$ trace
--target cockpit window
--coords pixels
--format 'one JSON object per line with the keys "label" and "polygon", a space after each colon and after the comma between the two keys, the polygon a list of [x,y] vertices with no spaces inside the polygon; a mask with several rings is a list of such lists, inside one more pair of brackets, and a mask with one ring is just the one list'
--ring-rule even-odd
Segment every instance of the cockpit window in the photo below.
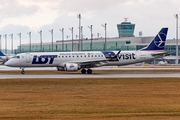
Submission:
{"label": "cockpit window", "polygon": [[13,56],[14,59],[20,59],[20,56]]}

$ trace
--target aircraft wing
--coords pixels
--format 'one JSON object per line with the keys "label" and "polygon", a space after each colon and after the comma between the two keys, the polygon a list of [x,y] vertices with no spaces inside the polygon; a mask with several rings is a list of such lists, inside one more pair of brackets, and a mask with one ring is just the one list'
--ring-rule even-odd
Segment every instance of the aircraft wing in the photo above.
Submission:
{"label": "aircraft wing", "polygon": [[[100,59],[102,60],[92,60],[86,61],[88,60],[84,61],[72,61],[66,62],[69,63],[74,63],[80,65],[78,66],[83,66],[96,67],[102,66],[106,64],[107,64],[108,60],[104,60]],[[63,63],[59,66],[64,66],[66,63]]]}
{"label": "aircraft wing", "polygon": [[107,64],[108,60],[100,60],[98,61],[86,61],[82,62],[82,61],[77,63],[80,65],[83,66],[87,66],[96,67],[101,66]]}
{"label": "aircraft wing", "polygon": [[161,53],[152,53],[151,55],[155,57],[163,57],[168,56],[173,52],[163,52]]}

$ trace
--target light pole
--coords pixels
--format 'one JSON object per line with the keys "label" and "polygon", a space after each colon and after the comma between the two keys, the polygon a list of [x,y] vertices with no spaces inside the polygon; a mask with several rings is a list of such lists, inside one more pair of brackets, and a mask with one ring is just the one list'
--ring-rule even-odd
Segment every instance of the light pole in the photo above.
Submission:
{"label": "light pole", "polygon": [[62,51],[64,51],[64,28],[60,29],[59,29],[62,33]]}
{"label": "light pole", "polygon": [[13,34],[8,35],[11,37],[11,51],[12,49],[11,54],[13,54]]}
{"label": "light pole", "polygon": [[7,54],[7,34],[4,35],[5,39],[5,54]]}
{"label": "light pole", "polygon": [[20,44],[20,53],[21,51],[21,33],[18,33],[20,34],[16,34],[19,36]]}
{"label": "light pole", "polygon": [[80,48],[82,49],[80,49],[82,52],[83,48],[83,26],[81,26],[81,43]]}
{"label": "light pole", "polygon": [[78,51],[82,50],[81,49],[81,14],[77,14],[79,15],[77,16],[79,20],[79,44]]}
{"label": "light pole", "polygon": [[53,29],[49,30],[50,34],[51,32],[52,38],[52,52],[53,50]]}
{"label": "light pole", "polygon": [[99,33],[97,33],[97,36],[98,40],[101,34]]}
{"label": "light pole", "polygon": [[73,27],[68,29],[71,31],[72,35],[72,52],[73,50]]}
{"label": "light pole", "polygon": [[91,33],[91,38],[90,49],[92,52],[92,38],[93,40],[92,36],[93,38],[92,27],[93,25],[87,27],[90,29]]}
{"label": "light pole", "polygon": [[1,50],[2,45],[1,44],[2,44],[1,39],[1,34],[0,36],[0,52]]}
{"label": "light pole", "polygon": [[178,14],[174,14],[176,15],[174,16],[176,19],[176,65],[178,65],[178,56],[179,58],[178,49]]}
{"label": "light pole", "polygon": [[31,53],[31,32],[26,33],[29,35],[29,42],[30,40],[29,50]]}
{"label": "light pole", "polygon": [[105,40],[104,47],[104,51],[106,51],[106,46],[107,48],[106,43],[107,45],[106,40],[106,31],[107,27],[106,29],[107,24],[105,23],[106,24],[102,25],[105,29]]}
{"label": "light pole", "polygon": [[40,50],[42,53],[42,30],[38,31],[38,32],[40,35]]}

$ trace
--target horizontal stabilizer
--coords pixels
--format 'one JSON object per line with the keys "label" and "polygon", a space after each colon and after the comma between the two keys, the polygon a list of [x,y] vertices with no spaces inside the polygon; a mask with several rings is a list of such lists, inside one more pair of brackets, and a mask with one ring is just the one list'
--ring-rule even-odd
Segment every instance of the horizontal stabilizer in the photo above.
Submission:
{"label": "horizontal stabilizer", "polygon": [[168,56],[173,52],[163,52],[161,53],[153,53],[152,56],[157,57],[163,57]]}

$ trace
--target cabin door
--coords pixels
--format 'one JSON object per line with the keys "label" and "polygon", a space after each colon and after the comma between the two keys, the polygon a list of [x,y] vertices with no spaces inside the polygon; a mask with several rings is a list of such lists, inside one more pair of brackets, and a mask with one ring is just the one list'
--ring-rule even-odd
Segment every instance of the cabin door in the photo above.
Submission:
{"label": "cabin door", "polygon": [[31,54],[30,53],[26,53],[26,62],[29,63],[31,62]]}

